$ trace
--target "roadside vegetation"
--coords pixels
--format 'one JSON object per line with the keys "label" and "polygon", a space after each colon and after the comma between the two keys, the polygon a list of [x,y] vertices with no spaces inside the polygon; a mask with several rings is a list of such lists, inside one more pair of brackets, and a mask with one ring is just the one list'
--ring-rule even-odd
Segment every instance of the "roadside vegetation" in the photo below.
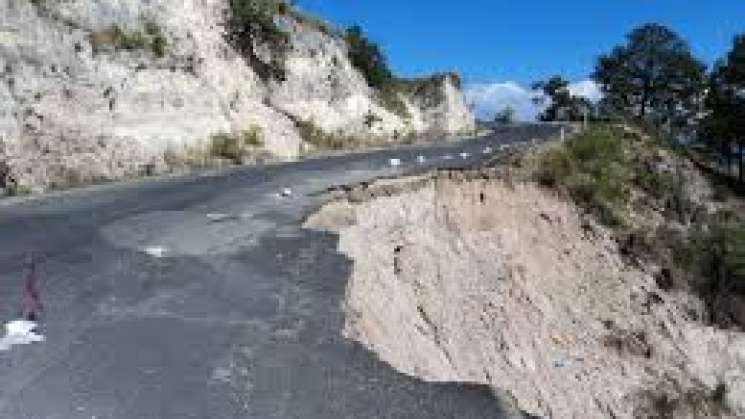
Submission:
{"label": "roadside vegetation", "polygon": [[[229,0],[228,4],[224,36],[231,45],[244,56],[249,66],[254,69],[261,78],[265,80],[273,79],[278,80],[285,80],[286,72],[284,64],[286,53],[289,47],[289,35],[279,28],[275,20],[275,16],[288,14],[291,8],[287,2],[278,0]],[[270,57],[263,57],[259,48],[269,48]]]}
{"label": "roadside vegetation", "polygon": [[323,130],[310,121],[297,121],[296,125],[301,138],[307,143],[311,145],[315,150],[322,151],[350,149],[358,147],[362,144],[359,139],[352,136],[344,135],[340,133],[331,133]]}
{"label": "roadside vegetation", "polygon": [[[589,122],[589,128],[561,143],[554,143],[516,158],[512,165],[516,172],[570,199],[590,218],[604,225],[614,237],[622,254],[632,263],[651,269],[662,291],[685,291],[698,297],[702,310],[689,313],[692,319],[719,328],[740,331],[745,330],[745,249],[745,161],[742,151],[745,145],[745,33],[734,38],[731,49],[710,70],[692,54],[686,41],[669,28],[658,24],[647,24],[633,29],[622,43],[599,58],[592,77],[602,89],[602,99],[597,104],[571,94],[568,82],[559,75],[532,85],[538,94],[535,102],[545,107],[538,119],[545,121]],[[644,417],[678,417],[682,415],[721,415],[727,413],[723,395],[731,390],[723,387],[692,389],[667,389],[662,387],[639,398]]]}
{"label": "roadside vegetation", "polygon": [[132,51],[137,50],[143,50],[151,52],[156,57],[161,58],[166,55],[168,44],[167,39],[159,25],[151,20],[145,20],[139,28],[125,28],[115,25],[107,29],[93,33],[90,38],[92,47],[94,52],[98,53],[107,48]]}
{"label": "roadside vegetation", "polygon": [[264,145],[261,135],[261,131],[257,127],[252,129],[232,134],[218,134],[213,136],[210,141],[210,156],[228,160],[236,164],[241,164],[248,157],[256,154]]}

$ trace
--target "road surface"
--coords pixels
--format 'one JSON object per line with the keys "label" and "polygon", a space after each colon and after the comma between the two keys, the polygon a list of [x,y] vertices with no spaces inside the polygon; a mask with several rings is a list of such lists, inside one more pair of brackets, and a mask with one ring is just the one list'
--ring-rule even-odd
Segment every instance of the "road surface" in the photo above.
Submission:
{"label": "road surface", "polygon": [[450,383],[426,383],[398,373],[360,346],[341,337],[343,315],[340,308],[351,263],[335,251],[338,239],[333,234],[301,230],[302,219],[322,203],[321,194],[327,187],[428,168],[471,165],[486,157],[484,149],[556,134],[556,127],[527,126],[500,129],[494,135],[452,144],[363,153],[263,167],[238,168],[219,173],[207,173],[87,188],[30,200],[0,201],[0,320],[4,323],[19,317],[25,257],[31,251],[42,257],[36,273],[44,310],[39,328],[46,341],[0,351],[0,418],[168,419],[175,418],[473,418],[510,416],[508,405],[484,386]]}

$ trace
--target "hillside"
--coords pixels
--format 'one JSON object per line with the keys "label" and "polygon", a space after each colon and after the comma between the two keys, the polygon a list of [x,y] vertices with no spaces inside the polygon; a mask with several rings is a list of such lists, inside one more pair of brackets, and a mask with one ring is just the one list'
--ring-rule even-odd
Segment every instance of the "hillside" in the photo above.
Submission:
{"label": "hillside", "polygon": [[[213,156],[240,162],[261,159],[292,159],[319,145],[317,140],[352,141],[360,139],[389,142],[428,132],[457,133],[472,130],[475,122],[464,102],[456,75],[445,74],[395,91],[393,99],[370,87],[361,72],[351,64],[344,36],[326,24],[302,15],[283,4],[263,0],[240,2],[221,0],[130,0],[115,2],[99,0],[0,0],[0,186],[16,193],[165,172],[179,167],[205,164]],[[248,39],[231,37],[237,30],[229,25],[237,3],[259,4],[260,9],[249,9],[248,20],[256,18],[259,26],[243,21]]]}
{"label": "hillside", "polygon": [[742,279],[742,224],[732,212],[742,207],[742,199],[715,188],[689,161],[664,143],[635,130],[600,127],[562,143],[551,143],[503,157],[482,168],[446,171],[352,187],[309,218],[306,227],[339,233],[339,251],[353,261],[352,277],[346,289],[344,334],[364,345],[402,373],[435,382],[450,381],[486,384],[513,397],[522,410],[541,417],[683,418],[745,414],[745,345]]}

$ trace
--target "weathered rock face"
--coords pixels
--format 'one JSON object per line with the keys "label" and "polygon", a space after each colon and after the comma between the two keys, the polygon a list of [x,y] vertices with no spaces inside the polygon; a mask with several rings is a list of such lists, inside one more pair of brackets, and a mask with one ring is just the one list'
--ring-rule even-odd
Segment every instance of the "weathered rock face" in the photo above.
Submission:
{"label": "weathered rock face", "polygon": [[[74,0],[58,1],[0,0],[0,159],[10,167],[11,175],[18,183],[40,189],[102,179],[117,179],[167,167],[167,156],[204,151],[211,136],[220,133],[236,133],[258,127],[266,150],[277,157],[288,159],[298,156],[302,141],[293,120],[311,121],[322,128],[350,135],[374,135],[389,136],[396,132],[439,130],[454,132],[472,129],[474,123],[460,93],[449,80],[442,81],[443,101],[430,110],[412,106],[410,122],[378,106],[373,93],[349,62],[343,40],[289,17],[279,18],[290,35],[291,47],[286,60],[287,78],[286,82],[263,81],[224,40],[222,25],[225,13],[226,0]],[[148,39],[132,48],[116,47],[114,27],[131,34],[146,33],[154,27],[167,45],[161,50]],[[374,125],[366,124],[366,116],[372,112],[380,118]]]}

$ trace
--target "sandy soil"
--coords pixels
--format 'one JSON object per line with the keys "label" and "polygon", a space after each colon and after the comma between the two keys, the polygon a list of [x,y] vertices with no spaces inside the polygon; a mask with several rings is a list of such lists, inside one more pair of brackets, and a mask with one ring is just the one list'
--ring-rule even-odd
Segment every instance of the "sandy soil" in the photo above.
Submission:
{"label": "sandy soil", "polygon": [[[745,338],[740,334],[710,329],[690,320],[700,308],[694,297],[659,290],[651,274],[624,262],[610,233],[577,212],[574,205],[531,183],[513,183],[506,180],[473,177],[467,179],[457,172],[444,172],[427,180],[413,179],[407,189],[400,180],[391,192],[390,180],[379,197],[370,189],[349,191],[307,219],[307,227],[337,231],[340,236],[339,249],[355,262],[347,291],[345,336],[362,343],[399,371],[431,381],[481,382],[509,392],[528,413],[551,417],[646,417],[655,399],[682,400],[695,396],[708,400],[718,386],[730,408],[745,414],[742,398],[745,393]],[[679,416],[689,412],[679,403],[670,403]]]}

